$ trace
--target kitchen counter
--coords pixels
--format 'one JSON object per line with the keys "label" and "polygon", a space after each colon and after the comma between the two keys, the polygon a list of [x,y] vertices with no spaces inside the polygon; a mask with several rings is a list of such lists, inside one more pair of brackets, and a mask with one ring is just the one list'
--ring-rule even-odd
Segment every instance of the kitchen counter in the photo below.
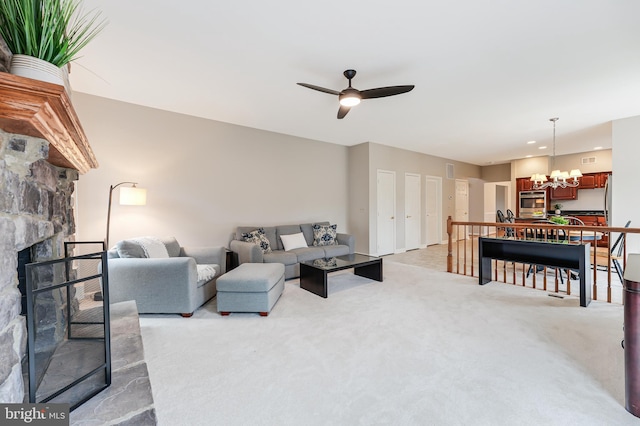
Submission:
{"label": "kitchen counter", "polygon": [[[564,216],[604,216],[604,210],[561,210],[561,215]],[[555,210],[549,210],[547,213],[549,217],[555,215]]]}

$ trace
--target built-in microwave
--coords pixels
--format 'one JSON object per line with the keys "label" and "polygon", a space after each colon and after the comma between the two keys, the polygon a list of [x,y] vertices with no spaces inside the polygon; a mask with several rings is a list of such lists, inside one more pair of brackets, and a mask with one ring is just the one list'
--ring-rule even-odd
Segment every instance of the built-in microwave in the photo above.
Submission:
{"label": "built-in microwave", "polygon": [[546,191],[521,191],[519,194],[519,217],[526,218],[546,218]]}

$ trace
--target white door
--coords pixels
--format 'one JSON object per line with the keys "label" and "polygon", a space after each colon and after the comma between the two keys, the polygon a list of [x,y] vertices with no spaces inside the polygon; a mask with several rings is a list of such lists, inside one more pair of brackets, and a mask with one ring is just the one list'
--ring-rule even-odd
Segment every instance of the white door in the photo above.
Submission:
{"label": "white door", "polygon": [[[468,181],[464,180],[456,179],[455,186],[455,221],[467,222],[469,219],[469,194],[468,196],[469,185]],[[464,227],[466,231],[463,235],[457,236],[457,239],[466,239],[469,231],[468,227]],[[463,227],[456,227],[462,230]]]}
{"label": "white door", "polygon": [[378,170],[377,175],[377,249],[376,251],[377,255],[393,254],[395,250],[395,232],[396,226],[395,201],[396,197],[395,190],[395,183],[396,179],[395,172],[390,171]]}
{"label": "white door", "polygon": [[426,176],[425,195],[425,208],[426,216],[425,220],[426,236],[426,245],[440,244],[442,240],[442,234],[441,230],[442,218],[441,201],[442,181],[442,177]]}
{"label": "white door", "polygon": [[405,246],[406,250],[419,249],[421,242],[421,178],[419,174],[415,174],[405,173]]}

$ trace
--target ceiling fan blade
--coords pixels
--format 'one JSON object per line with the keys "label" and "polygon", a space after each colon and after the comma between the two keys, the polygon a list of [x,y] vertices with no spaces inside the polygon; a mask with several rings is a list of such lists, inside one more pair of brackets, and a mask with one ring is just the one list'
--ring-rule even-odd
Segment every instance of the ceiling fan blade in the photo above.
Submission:
{"label": "ceiling fan blade", "polygon": [[325,88],[305,83],[297,83],[298,85],[315,90],[326,93],[335,95],[339,95],[340,93],[341,92],[330,89]]}
{"label": "ceiling fan blade", "polygon": [[405,85],[401,86],[393,86],[377,88],[365,90],[360,91],[361,99],[368,99],[384,97],[396,95],[408,92],[412,90],[416,86],[412,85]]}
{"label": "ceiling fan blade", "polygon": [[341,105],[338,112],[337,117],[339,119],[340,119],[344,118],[349,111],[350,111],[351,107]]}

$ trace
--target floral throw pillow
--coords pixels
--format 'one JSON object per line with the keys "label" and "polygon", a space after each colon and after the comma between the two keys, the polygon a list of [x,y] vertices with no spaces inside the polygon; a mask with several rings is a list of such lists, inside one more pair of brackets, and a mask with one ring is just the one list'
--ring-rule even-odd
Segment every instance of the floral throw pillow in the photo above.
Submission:
{"label": "floral throw pillow", "polygon": [[313,245],[318,246],[337,245],[337,225],[324,225],[314,224],[312,228],[313,230],[314,240]]}
{"label": "floral throw pillow", "polygon": [[259,228],[255,230],[248,233],[242,233],[242,237],[245,242],[255,243],[253,244],[259,245],[263,253],[271,253],[272,251],[269,240],[266,236],[263,228]]}

